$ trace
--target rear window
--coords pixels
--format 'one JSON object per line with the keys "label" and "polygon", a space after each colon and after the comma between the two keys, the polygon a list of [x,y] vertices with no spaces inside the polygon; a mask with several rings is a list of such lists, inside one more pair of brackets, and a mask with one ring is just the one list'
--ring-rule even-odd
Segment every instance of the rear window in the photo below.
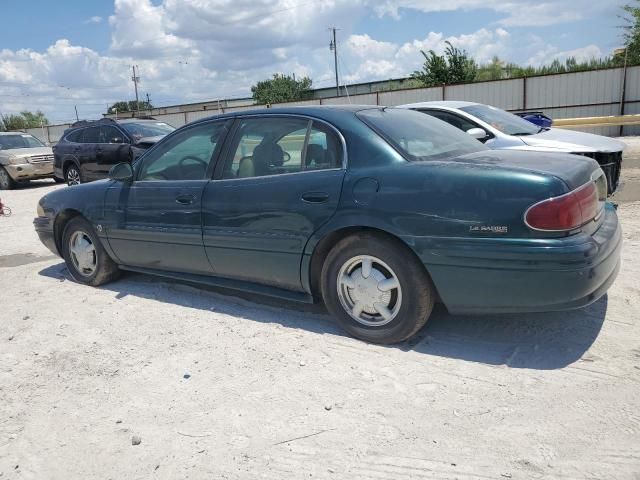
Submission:
{"label": "rear window", "polygon": [[358,117],[378,133],[408,159],[414,161],[437,160],[443,160],[488,149],[471,136],[444,122],[428,115],[411,110],[386,108],[365,110],[356,113]]}

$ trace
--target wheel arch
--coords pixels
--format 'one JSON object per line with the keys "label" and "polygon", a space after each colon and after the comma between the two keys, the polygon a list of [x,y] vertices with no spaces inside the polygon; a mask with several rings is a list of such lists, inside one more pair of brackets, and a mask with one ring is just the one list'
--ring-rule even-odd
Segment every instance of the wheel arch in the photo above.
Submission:
{"label": "wheel arch", "polygon": [[345,225],[333,229],[317,236],[311,247],[308,245],[307,253],[311,249],[311,253],[306,255],[303,259],[301,276],[304,288],[312,294],[314,298],[320,298],[320,277],[324,261],[330,251],[336,243],[347,237],[355,234],[366,233],[384,237],[392,241],[409,252],[412,257],[424,270],[431,281],[438,297],[437,288],[428,270],[424,264],[408,243],[403,240],[400,236],[379,225]]}
{"label": "wheel arch", "polygon": [[66,172],[70,165],[75,165],[79,172],[82,173],[81,171],[81,167],[80,163],[77,159],[73,158],[68,158],[63,162],[62,167],[63,174],[66,178]]}
{"label": "wheel arch", "polygon": [[78,210],[71,208],[67,208],[58,213],[56,216],[53,227],[54,231],[54,236],[56,247],[61,257],[62,255],[62,238],[65,228],[69,221],[79,216],[83,217],[82,213]]}

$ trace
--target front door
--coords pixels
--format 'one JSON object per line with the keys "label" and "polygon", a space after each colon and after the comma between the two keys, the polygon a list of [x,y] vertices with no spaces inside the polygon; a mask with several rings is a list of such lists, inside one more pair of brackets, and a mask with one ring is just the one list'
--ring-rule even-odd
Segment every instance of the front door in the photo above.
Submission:
{"label": "front door", "polygon": [[325,123],[301,117],[270,115],[241,117],[236,123],[234,135],[223,161],[218,162],[215,179],[206,186],[203,199],[203,238],[206,252],[214,272],[218,276],[262,283],[283,288],[301,290],[300,267],[304,248],[311,235],[336,212],[344,176],[343,161],[343,146],[336,131]]}
{"label": "front door", "polygon": [[211,273],[202,240],[202,194],[211,177],[214,162],[226,132],[224,121],[214,121],[195,125],[172,134],[140,160],[136,167],[135,181],[129,185],[117,182],[106,192],[105,211],[113,215],[106,226],[109,244],[121,264],[158,270],[165,270],[190,273]]}

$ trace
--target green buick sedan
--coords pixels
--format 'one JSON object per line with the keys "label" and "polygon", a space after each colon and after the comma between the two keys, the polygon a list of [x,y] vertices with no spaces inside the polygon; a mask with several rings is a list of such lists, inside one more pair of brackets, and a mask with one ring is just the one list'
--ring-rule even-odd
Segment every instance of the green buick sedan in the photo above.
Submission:
{"label": "green buick sedan", "polygon": [[473,314],[562,310],[584,307],[603,296],[616,277],[620,265],[621,231],[614,206],[606,201],[607,182],[596,160],[574,155],[488,149],[467,134],[435,118],[410,110],[364,106],[273,108],[238,112],[203,119],[178,129],[149,149],[135,164],[116,164],[107,180],[54,191],[40,199],[35,227],[44,245],[64,259],[72,276],[79,283],[96,286],[116,280],[122,269],[306,302],[322,300],[336,321],[352,335],[371,343],[395,343],[408,339],[424,326],[436,301],[443,303],[450,312]]}

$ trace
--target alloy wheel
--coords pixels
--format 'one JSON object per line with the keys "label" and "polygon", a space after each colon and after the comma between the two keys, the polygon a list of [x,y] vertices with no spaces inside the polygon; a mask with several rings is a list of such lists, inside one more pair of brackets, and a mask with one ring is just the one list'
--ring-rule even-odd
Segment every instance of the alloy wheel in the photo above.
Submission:
{"label": "alloy wheel", "polygon": [[78,170],[74,167],[70,167],[67,171],[67,182],[69,186],[77,185],[81,183],[80,174]]}

